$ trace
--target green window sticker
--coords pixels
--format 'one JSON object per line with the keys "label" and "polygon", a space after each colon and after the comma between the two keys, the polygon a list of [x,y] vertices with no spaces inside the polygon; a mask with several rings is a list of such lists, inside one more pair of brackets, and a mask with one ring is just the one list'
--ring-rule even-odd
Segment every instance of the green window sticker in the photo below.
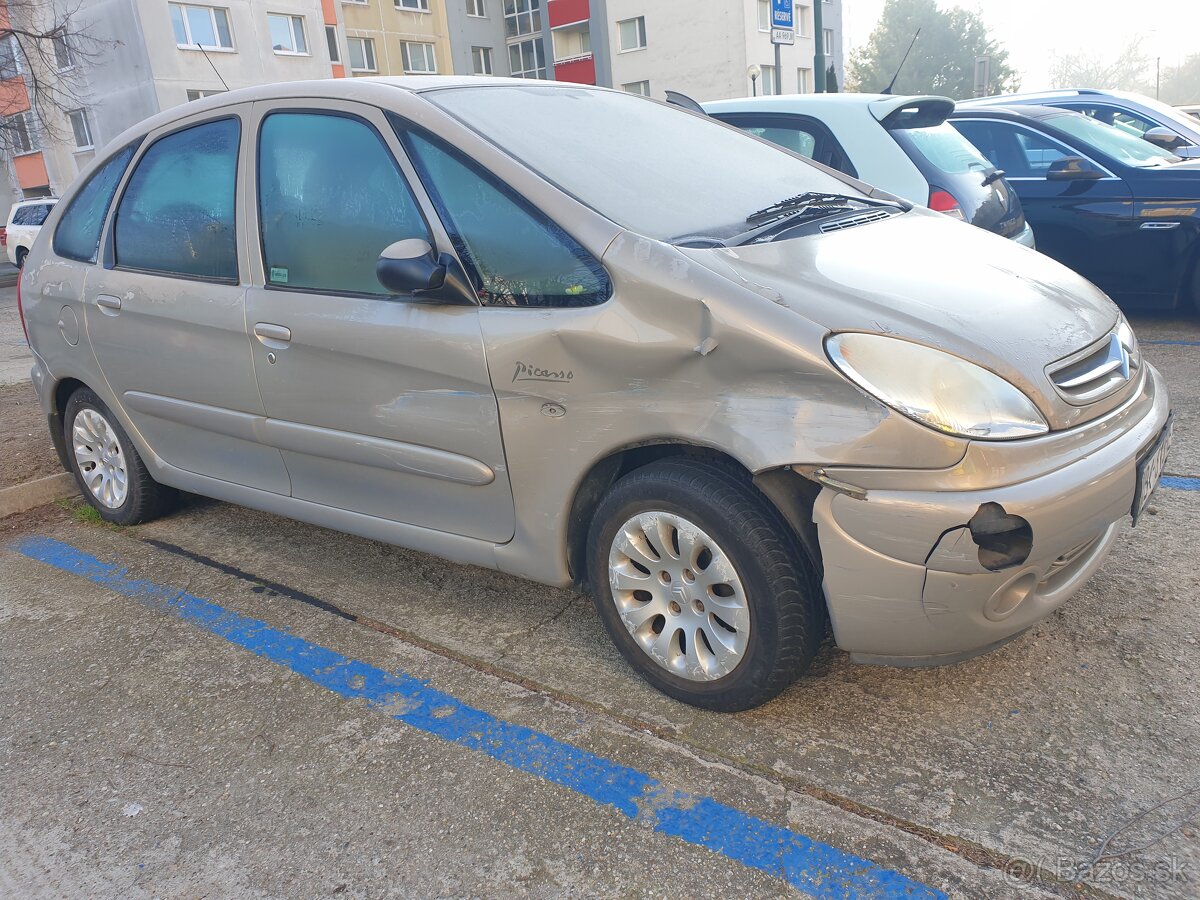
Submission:
{"label": "green window sticker", "polygon": [[287,283],[289,271],[287,267],[280,267],[274,266],[270,268],[270,279],[272,282]]}

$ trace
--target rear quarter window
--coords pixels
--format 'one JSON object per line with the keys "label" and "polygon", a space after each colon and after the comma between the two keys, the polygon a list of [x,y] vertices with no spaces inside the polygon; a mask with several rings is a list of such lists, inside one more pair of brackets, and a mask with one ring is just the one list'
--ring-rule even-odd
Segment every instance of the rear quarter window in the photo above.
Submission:
{"label": "rear quarter window", "polygon": [[70,201],[55,230],[53,249],[58,256],[83,262],[95,262],[105,219],[119,183],[137,147],[136,142],[125,147],[92,174],[83,186]]}

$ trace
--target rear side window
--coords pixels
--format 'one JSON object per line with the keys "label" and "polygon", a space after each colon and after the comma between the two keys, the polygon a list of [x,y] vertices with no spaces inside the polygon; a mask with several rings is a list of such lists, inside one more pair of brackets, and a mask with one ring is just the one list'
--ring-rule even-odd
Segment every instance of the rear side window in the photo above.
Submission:
{"label": "rear side window", "polygon": [[70,201],[55,230],[52,250],[59,256],[83,262],[95,262],[105,219],[119,183],[137,147],[137,142],[124,148],[94,172]]}
{"label": "rear side window", "polygon": [[158,273],[233,281],[237,279],[236,240],[234,221],[236,174],[240,124],[237,119],[229,118],[194,126],[159,139],[143,154],[131,176],[117,210],[114,229],[116,265]]}
{"label": "rear side window", "polygon": [[260,130],[258,183],[263,252],[267,283],[274,286],[358,294],[386,294],[374,273],[381,251],[395,241],[411,238],[430,238],[426,224],[389,148],[372,126],[358,119],[340,115],[313,113],[275,113],[266,118]]}
{"label": "rear side window", "polygon": [[404,138],[425,184],[484,305],[522,307],[575,307],[603,303],[610,295],[610,282],[602,267],[562,229],[521,202],[505,188],[441,142],[410,132]]}
{"label": "rear side window", "polygon": [[12,225],[38,226],[42,225],[47,217],[51,208],[50,204],[32,204],[17,208],[13,216]]}

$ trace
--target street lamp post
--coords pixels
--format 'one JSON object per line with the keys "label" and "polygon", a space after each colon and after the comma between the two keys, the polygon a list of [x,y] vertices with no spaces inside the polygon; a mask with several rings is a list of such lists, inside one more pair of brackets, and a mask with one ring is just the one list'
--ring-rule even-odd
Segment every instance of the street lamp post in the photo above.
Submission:
{"label": "street lamp post", "polygon": [[761,74],[761,67],[757,64],[751,64],[747,70],[747,74],[752,83],[752,96],[757,96],[757,81]]}

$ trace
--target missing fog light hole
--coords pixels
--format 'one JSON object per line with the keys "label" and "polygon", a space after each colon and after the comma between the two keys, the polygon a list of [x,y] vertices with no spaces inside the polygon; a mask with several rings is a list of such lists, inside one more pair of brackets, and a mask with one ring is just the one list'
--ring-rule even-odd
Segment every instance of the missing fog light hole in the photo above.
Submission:
{"label": "missing fog light hole", "polygon": [[978,557],[981,565],[992,572],[1023,564],[1028,558],[1032,548],[1032,530],[1027,520],[1019,516],[1008,514],[999,503],[988,502],[981,505],[975,514],[967,524],[974,541],[979,548]]}

